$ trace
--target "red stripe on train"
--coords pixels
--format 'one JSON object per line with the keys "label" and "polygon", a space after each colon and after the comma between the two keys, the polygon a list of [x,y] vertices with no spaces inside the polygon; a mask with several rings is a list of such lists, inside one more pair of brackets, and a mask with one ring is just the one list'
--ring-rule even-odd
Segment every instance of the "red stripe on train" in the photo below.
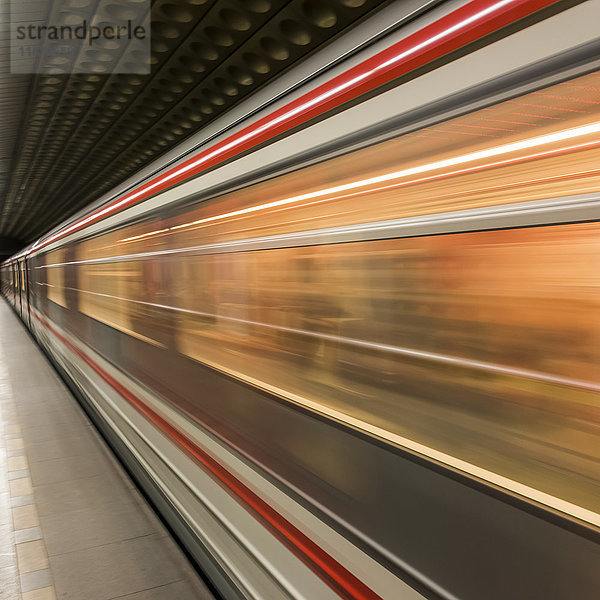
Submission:
{"label": "red stripe on train", "polygon": [[34,317],[66,346],[86,363],[116,391],[159,429],[162,433],[175,442],[232,492],[258,521],[267,525],[269,530],[276,533],[278,538],[286,543],[305,564],[337,593],[341,598],[356,600],[383,600],[378,595],[315,543],[284,517],[277,512],[248,487],[227,470],[192,440],[146,404],[103,369],[83,351],[63,336],[43,317],[35,312]]}
{"label": "red stripe on train", "polygon": [[445,16],[318,87],[213,146],[199,153],[96,211],[42,241],[34,250],[42,248],[54,241],[137,203],[156,193],[197,175],[203,171],[272,139],[393,80],[552,4],[558,0],[475,0]]}

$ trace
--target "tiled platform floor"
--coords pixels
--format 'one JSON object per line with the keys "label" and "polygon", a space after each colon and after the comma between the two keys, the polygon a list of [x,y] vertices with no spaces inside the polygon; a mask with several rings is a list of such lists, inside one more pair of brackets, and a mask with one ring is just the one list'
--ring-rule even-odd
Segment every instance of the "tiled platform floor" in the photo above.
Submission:
{"label": "tiled platform floor", "polygon": [[106,600],[117,598],[124,600],[208,600],[212,597],[173,540],[119,465],[82,410],[5,301],[0,296],[0,600]]}

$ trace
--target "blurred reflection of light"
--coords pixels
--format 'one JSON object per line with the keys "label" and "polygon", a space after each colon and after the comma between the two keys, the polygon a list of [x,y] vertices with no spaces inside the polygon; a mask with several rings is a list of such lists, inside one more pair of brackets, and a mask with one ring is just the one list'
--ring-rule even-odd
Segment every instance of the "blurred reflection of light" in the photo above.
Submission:
{"label": "blurred reflection of light", "polygon": [[[502,120],[503,119],[496,119],[482,118],[482,120],[483,120],[491,122],[496,122],[510,124],[519,125],[536,126],[536,123],[527,122]],[[512,113],[515,114],[524,114],[522,113]]]}
{"label": "blurred reflection of light", "polygon": [[564,86],[565,84],[574,89],[579,89],[596,93],[600,93],[600,87],[585,85],[577,85],[571,82],[563,82],[558,85]]}
{"label": "blurred reflection of light", "polygon": [[431,131],[438,133],[450,134],[455,135],[461,135],[477,137],[493,137],[493,135],[488,133],[478,132],[479,133],[471,132],[459,131],[439,129],[432,128]]}
{"label": "blurred reflection of light", "polygon": [[454,126],[461,127],[483,129],[495,131],[516,131],[513,129],[505,128],[488,126],[480,125],[471,125],[462,123],[458,123]]}
{"label": "blurred reflection of light", "polygon": [[555,111],[559,111],[585,114],[588,111],[574,109],[570,108],[555,106],[549,106],[541,104],[530,103],[514,100],[510,100],[506,102],[523,106],[527,106],[549,110]]}
{"label": "blurred reflection of light", "polygon": [[[535,114],[519,112],[513,112],[512,114],[523,116],[528,116],[542,119],[559,120],[560,120],[560,118],[546,115]],[[523,123],[526,124],[530,124],[528,123]]]}
{"label": "blurred reflection of light", "polygon": [[153,302],[145,301],[77,288],[62,287],[66,289],[113,300],[204,317],[210,317],[229,322],[250,325],[262,328],[295,334],[308,337],[332,341],[362,348],[388,352],[394,354],[420,359],[427,361],[464,367],[501,374],[508,375],[596,391],[600,391],[600,384],[595,381],[573,378],[535,370],[494,363],[441,353],[354,338],[279,325],[243,318],[235,317],[224,314],[201,311]]}
{"label": "blurred reflection of light", "polygon": [[[229,218],[236,217],[300,202],[372,185],[416,174],[510,153],[600,132],[600,121],[591,124],[506,144],[390,173],[299,195],[203,218],[194,221],[120,240],[120,242],[128,242],[145,238],[176,230],[189,228]],[[591,141],[527,155],[484,164],[422,178],[401,182],[388,186],[373,188],[349,194],[332,196],[325,200],[329,201],[338,200],[356,194],[370,193],[419,183],[445,177],[455,176],[483,169],[569,152],[598,144],[600,140],[596,139]]]}
{"label": "blurred reflection of light", "polygon": [[539,91],[532,94],[535,95],[551,98],[554,100],[563,100],[567,101],[571,103],[596,104],[600,104],[600,101],[592,100],[587,98],[583,98],[575,96],[562,96]]}

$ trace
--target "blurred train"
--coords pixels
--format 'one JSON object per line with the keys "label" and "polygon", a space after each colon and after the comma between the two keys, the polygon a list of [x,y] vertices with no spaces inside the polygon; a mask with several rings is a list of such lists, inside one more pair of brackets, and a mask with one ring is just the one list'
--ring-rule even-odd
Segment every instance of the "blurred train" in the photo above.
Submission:
{"label": "blurred train", "polygon": [[73,388],[102,431],[224,598],[265,599],[597,599],[600,588],[600,377],[600,59],[600,2],[485,1],[440,3],[422,14],[410,12],[420,3],[396,3],[287,74],[197,137],[186,153],[172,154],[2,265],[2,291]]}

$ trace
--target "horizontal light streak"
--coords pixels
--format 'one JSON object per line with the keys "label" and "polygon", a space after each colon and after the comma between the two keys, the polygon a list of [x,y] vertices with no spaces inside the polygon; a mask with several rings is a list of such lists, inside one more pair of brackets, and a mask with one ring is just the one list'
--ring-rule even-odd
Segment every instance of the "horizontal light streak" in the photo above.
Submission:
{"label": "horizontal light streak", "polygon": [[[600,121],[591,124],[506,144],[446,159],[440,160],[378,176],[318,190],[299,195],[277,200],[200,219],[190,222],[122,239],[120,242],[129,242],[203,224],[309,200],[386,182],[414,175],[511,153],[550,144],[600,132]],[[568,151],[572,151],[600,143],[600,139],[584,143],[514,158],[442,174],[432,177],[453,176],[460,175],[475,170],[500,166],[518,161],[530,160]],[[428,178],[400,182],[397,186],[425,182]]]}
{"label": "horizontal light streak", "polygon": [[600,391],[600,383],[558,376],[532,370],[506,366],[492,363],[408,348],[334,335],[315,332],[222,315],[215,313],[210,313],[122,297],[70,287],[64,287],[63,289],[125,302],[202,317],[208,317],[242,324],[315,338],[366,349],[374,350],[427,361],[492,372],[497,374],[528,378],[543,382]]}
{"label": "horizontal light streak", "polygon": [[276,117],[225,145],[167,176],[159,182],[163,182],[176,177],[240,145],[288,120],[316,106],[380,72],[442,39],[496,11],[507,5],[515,2],[515,0],[502,0],[482,10],[437,34],[380,64],[355,76]]}
{"label": "horizontal light streak", "polygon": [[[596,512],[584,508],[575,504],[489,470],[416,441],[397,434],[352,415],[319,402],[274,386],[256,378],[241,373],[209,360],[201,362],[219,371],[260,389],[265,390],[283,399],[356,429],[387,442],[409,450],[474,477],[533,501],[600,528],[600,515]],[[33,307],[34,316],[49,330],[49,321],[55,329],[72,340],[72,344],[82,350],[91,348],[78,339],[70,335],[53,321],[42,315]]]}
{"label": "horizontal light streak", "polygon": [[[474,231],[473,224],[484,218],[486,228],[499,226],[496,220],[512,213],[516,215],[535,213],[546,213],[553,214],[554,210],[567,208],[571,210],[582,208],[580,201],[561,197],[549,200],[537,200],[515,203],[494,205],[413,216],[389,220],[362,223],[263,236],[224,241],[184,247],[139,252],[48,264],[35,266],[36,270],[78,265],[110,264],[184,253],[207,253],[206,251],[219,249],[227,252],[229,248],[253,244],[262,244],[252,249],[276,249],[298,245],[322,245],[333,242],[326,239],[334,235],[350,231],[363,233],[365,237],[351,241],[386,239],[390,237],[378,237],[381,231],[418,225],[427,225],[430,229],[410,236],[417,236],[439,233],[453,234],[461,232]],[[600,169],[572,172],[544,178],[517,182],[445,194],[443,198],[450,198],[475,191],[491,191],[515,187],[528,183],[542,183],[579,176],[586,176],[599,173]],[[436,224],[450,222],[465,222],[465,227],[455,231],[438,231]],[[585,207],[589,209],[591,205],[599,206],[597,197],[590,201],[586,201]],[[552,216],[535,224],[541,225],[555,222]],[[314,244],[306,244],[305,237],[315,237],[318,241]],[[290,245],[281,245],[281,241],[293,241]],[[597,213],[591,212],[591,218],[597,218]]]}

